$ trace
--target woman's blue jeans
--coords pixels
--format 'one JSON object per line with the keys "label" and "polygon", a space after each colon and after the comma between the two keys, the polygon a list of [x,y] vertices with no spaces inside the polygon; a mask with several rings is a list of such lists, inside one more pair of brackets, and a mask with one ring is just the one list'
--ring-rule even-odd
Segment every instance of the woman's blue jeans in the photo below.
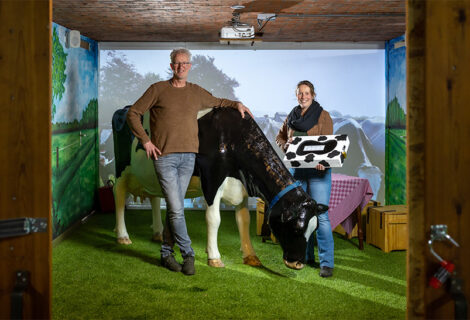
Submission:
{"label": "woman's blue jeans", "polygon": [[183,258],[195,255],[191,245],[191,241],[188,234],[186,224],[184,213],[184,197],[194,170],[195,157],[195,153],[174,153],[162,156],[154,161],[154,165],[166,202],[167,209],[165,223],[163,233],[163,242],[161,248],[161,256],[164,257],[174,253],[173,247],[176,241]]}
{"label": "woman's blue jeans", "polygon": [[[328,205],[329,203],[331,191],[331,169],[326,169],[323,171],[312,168],[296,168],[290,170],[294,178],[302,183],[302,188],[318,203]],[[316,231],[316,236],[318,247],[318,252],[320,267],[326,266],[332,268],[334,267],[334,243],[331,226],[327,211],[318,216],[318,228]],[[315,240],[312,233],[308,241],[306,252],[306,262],[315,261],[314,246]]]}

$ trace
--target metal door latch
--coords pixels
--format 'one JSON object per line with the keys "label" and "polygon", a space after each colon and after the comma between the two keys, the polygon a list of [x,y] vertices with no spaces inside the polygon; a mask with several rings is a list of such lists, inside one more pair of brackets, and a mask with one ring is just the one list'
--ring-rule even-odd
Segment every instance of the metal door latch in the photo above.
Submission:
{"label": "metal door latch", "polygon": [[438,259],[439,262],[443,261],[443,259],[436,253],[432,247],[432,245],[435,240],[440,241],[448,240],[454,245],[459,248],[459,244],[447,233],[447,225],[431,225],[431,229],[430,240],[429,238],[428,243],[430,250],[431,254]]}
{"label": "metal door latch", "polygon": [[33,218],[26,217],[22,218],[19,218],[0,220],[0,238],[5,238],[21,236],[26,235],[31,233],[42,232],[47,232],[47,218]]}

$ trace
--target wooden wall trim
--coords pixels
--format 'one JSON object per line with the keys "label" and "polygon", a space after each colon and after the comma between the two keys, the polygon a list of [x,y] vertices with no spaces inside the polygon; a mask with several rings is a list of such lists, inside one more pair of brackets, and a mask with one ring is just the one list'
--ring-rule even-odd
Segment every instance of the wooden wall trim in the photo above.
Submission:
{"label": "wooden wall trim", "polygon": [[14,286],[16,270],[28,270],[31,274],[31,281],[23,299],[23,319],[51,319],[51,267],[52,263],[51,248],[51,89],[51,42],[52,8],[51,0],[24,0],[20,1],[2,0],[0,4],[0,109],[1,114],[0,121],[0,205],[1,219],[25,217],[48,218],[48,233],[36,233],[26,236],[0,239],[0,318],[10,318],[10,294]]}

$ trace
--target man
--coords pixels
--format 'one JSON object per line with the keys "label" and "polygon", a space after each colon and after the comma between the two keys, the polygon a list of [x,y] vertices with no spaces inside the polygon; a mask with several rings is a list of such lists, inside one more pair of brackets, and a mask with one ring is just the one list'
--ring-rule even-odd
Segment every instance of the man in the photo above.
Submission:
{"label": "man", "polygon": [[[151,85],[144,94],[128,111],[127,120],[132,131],[145,148],[148,157],[154,159],[154,165],[167,205],[167,212],[163,235],[163,241],[161,249],[161,262],[164,267],[176,272],[182,271],[186,275],[195,275],[194,258],[194,251],[191,246],[191,241],[188,234],[184,214],[184,196],[194,169],[195,155],[198,151],[198,133],[197,114],[199,110],[211,107],[230,107],[238,109],[242,117],[247,113],[253,117],[249,109],[240,102],[213,97],[210,93],[199,86],[186,81],[191,67],[191,53],[186,49],[182,48],[173,50],[170,55],[171,59],[170,66],[173,72],[173,77],[167,81],[161,81]],[[146,111],[150,111],[150,139],[141,123],[141,117]],[[174,256],[173,246],[176,242],[183,258],[182,266],[177,262]]]}

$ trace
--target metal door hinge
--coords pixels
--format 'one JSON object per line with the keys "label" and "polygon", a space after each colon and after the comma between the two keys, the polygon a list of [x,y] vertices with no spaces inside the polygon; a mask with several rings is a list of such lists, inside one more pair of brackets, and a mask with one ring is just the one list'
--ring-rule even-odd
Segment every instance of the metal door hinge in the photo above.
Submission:
{"label": "metal door hinge", "polygon": [[0,238],[6,238],[27,235],[31,233],[42,232],[47,232],[47,218],[33,218],[25,217],[23,218],[19,218],[0,220]]}

